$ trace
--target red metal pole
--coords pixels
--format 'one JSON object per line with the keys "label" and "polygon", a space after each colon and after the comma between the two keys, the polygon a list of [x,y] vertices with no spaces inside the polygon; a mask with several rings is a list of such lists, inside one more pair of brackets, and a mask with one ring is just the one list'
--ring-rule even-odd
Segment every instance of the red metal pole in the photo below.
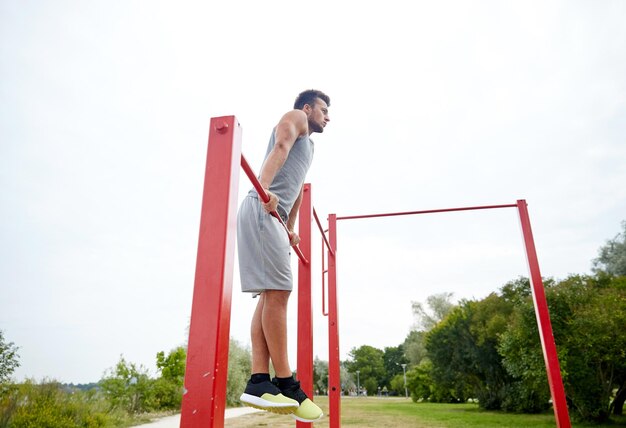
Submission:
{"label": "red metal pole", "polygon": [[[300,260],[298,266],[298,342],[297,365],[297,377],[301,384],[302,390],[313,400],[313,330],[312,307],[311,265]],[[304,184],[302,201],[299,212],[299,224],[300,248],[306,260],[311,260],[311,225],[312,221],[311,212],[312,208],[311,199],[311,184]],[[312,427],[311,423],[297,421],[295,425],[299,428]]]}
{"label": "red metal pole", "polygon": [[325,260],[326,256],[325,236],[321,242],[321,253],[322,269],[321,273],[322,285],[322,312],[323,316],[328,316],[328,313],[326,309],[326,283],[325,278],[328,272],[326,268]]}
{"label": "red metal pole", "polygon": [[337,287],[336,255],[337,253],[337,218],[336,214],[329,214],[329,239],[331,247],[328,252],[328,297],[329,315],[328,319],[329,337],[329,379],[328,383],[330,428],[339,428],[341,415],[340,401],[341,393],[340,364],[339,341],[338,314]]}
{"label": "red metal pole", "polygon": [[333,252],[333,250],[330,246],[323,228],[314,207],[313,208],[313,215],[316,222],[321,233],[323,241],[325,242],[328,249],[332,252]]}
{"label": "red metal pole", "polygon": [[227,375],[232,287],[236,229],[236,217],[240,158],[241,154],[241,127],[234,116],[211,118],[207,156],[193,297],[185,379],[185,391],[183,396],[180,426],[186,428],[206,427],[219,428],[224,427],[224,417]]}
{"label": "red metal pole", "polygon": [[526,200],[518,200],[517,203],[529,267],[532,293],[535,310],[548,378],[553,404],[557,427],[562,428],[571,428],[571,423],[569,417],[565,393],[562,380],[557,352],[552,330],[549,312],[532,233]]}

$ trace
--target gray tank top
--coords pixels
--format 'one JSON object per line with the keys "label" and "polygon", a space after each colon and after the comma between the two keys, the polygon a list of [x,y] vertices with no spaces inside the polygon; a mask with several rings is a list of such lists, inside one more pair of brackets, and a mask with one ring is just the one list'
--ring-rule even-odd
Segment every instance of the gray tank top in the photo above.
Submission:
{"label": "gray tank top", "polygon": [[[307,134],[298,138],[291,149],[284,164],[277,173],[270,187],[270,191],[275,194],[279,199],[278,212],[285,221],[287,219],[304,183],[306,175],[312,163],[314,151],[314,144]],[[272,132],[265,157],[266,158],[272,150],[275,144],[275,134],[276,128]],[[257,196],[256,190],[252,189],[248,194]]]}

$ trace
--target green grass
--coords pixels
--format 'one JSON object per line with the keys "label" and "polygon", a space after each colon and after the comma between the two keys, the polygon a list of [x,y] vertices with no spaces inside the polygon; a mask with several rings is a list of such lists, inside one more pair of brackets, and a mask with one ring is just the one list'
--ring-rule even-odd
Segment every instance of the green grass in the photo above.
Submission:
{"label": "green grass", "polygon": [[[476,404],[454,404],[414,403],[410,400],[394,398],[343,398],[341,405],[342,414],[340,426],[354,428],[379,428],[383,427],[400,428],[445,428],[449,427],[502,428],[552,428],[556,426],[554,414],[550,412],[536,415],[506,413],[480,410]],[[225,426],[233,428],[243,428],[265,426],[277,428],[293,427],[293,421],[290,417],[260,413],[227,420]],[[328,397],[315,397],[315,401],[324,411],[325,417],[313,425],[317,428],[329,427]],[[582,427],[613,428],[626,426],[626,416],[602,425],[586,425],[573,422],[572,427]]]}

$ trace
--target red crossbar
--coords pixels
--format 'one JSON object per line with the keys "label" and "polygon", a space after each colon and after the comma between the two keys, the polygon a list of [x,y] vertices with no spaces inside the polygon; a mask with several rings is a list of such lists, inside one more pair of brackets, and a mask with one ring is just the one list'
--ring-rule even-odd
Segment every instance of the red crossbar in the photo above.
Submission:
{"label": "red crossbar", "polygon": [[[529,266],[532,294],[552,399],[557,428],[567,428],[571,427],[560,369],[556,347],[551,326],[550,318],[529,219],[526,200],[518,200],[516,204],[480,206],[404,212],[336,217],[333,213],[329,217],[330,242],[334,244],[333,249],[337,247],[336,226],[336,220],[362,219],[369,218],[473,210],[501,208],[517,208],[520,218],[523,238]],[[334,393],[339,375],[339,342],[337,305],[336,294],[336,256],[329,254],[329,386],[330,428],[340,428],[340,396]]]}
{"label": "red crossbar", "polygon": [[446,212],[462,211],[475,210],[487,209],[508,208],[513,208],[518,206],[515,204],[506,204],[502,205],[498,205],[480,206],[468,207],[452,208],[440,209],[417,211],[402,212],[388,213],[376,214],[358,215],[337,217],[337,220],[364,219],[367,218],[396,216],[411,215],[424,214]]}
{"label": "red crossbar", "polygon": [[[245,158],[242,153],[241,158],[241,166],[253,185],[255,189],[261,198],[264,203],[268,203],[270,199],[264,188],[263,188],[252,169]],[[292,233],[288,229],[282,218],[280,216],[276,211],[272,211],[270,214],[276,218],[281,224],[285,229],[291,241]],[[309,263],[297,245],[293,245],[294,251],[302,262],[306,264]]]}

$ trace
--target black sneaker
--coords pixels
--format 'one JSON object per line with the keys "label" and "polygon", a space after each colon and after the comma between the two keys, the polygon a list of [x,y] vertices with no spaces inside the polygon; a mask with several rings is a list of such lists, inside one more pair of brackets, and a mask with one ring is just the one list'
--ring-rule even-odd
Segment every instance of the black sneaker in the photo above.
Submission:
{"label": "black sneaker", "polygon": [[303,422],[313,422],[322,418],[323,414],[322,409],[312,402],[300,387],[300,381],[294,381],[280,388],[278,381],[275,377],[272,382],[279,388],[283,395],[298,402],[299,406],[295,411],[290,414],[297,420]]}
{"label": "black sneaker", "polygon": [[299,405],[297,401],[286,397],[282,394],[279,388],[269,381],[264,381],[256,384],[248,381],[246,388],[240,399],[241,402],[251,407],[275,413],[284,414],[288,414],[292,413],[297,409]]}

